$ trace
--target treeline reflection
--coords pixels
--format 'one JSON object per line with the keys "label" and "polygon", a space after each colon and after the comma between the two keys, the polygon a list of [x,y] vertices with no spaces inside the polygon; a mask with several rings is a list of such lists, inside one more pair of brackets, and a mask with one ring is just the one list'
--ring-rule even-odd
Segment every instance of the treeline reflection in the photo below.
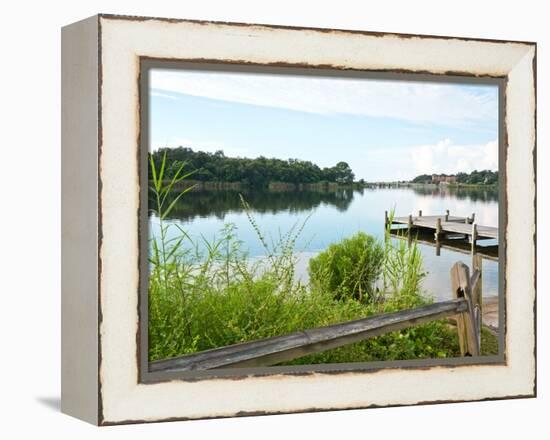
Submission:
{"label": "treeline reflection", "polygon": [[[187,221],[199,217],[214,217],[223,220],[227,214],[243,212],[244,208],[240,198],[241,193],[255,213],[265,214],[263,213],[274,214],[285,211],[292,213],[307,212],[323,204],[335,207],[338,211],[343,212],[347,211],[356,196],[373,191],[412,191],[419,195],[437,198],[444,198],[448,197],[472,201],[491,202],[498,202],[498,191],[493,188],[474,188],[410,187],[395,189],[342,188],[327,190],[307,190],[293,191],[283,190],[279,191],[269,190],[260,191],[256,190],[194,190],[184,195],[171,211],[169,218]],[[150,206],[154,206],[154,202],[151,198],[149,202]],[[169,196],[167,203],[171,201]]]}
{"label": "treeline reflection", "polygon": [[424,196],[429,196],[443,198],[448,197],[475,202],[479,201],[486,202],[498,202],[498,189],[495,187],[489,187],[485,188],[481,187],[449,187],[441,186],[437,187],[429,186],[424,187],[420,186],[410,188],[417,194]]}
{"label": "treeline reflection", "polygon": [[[192,191],[185,195],[174,207],[169,217],[173,219],[188,220],[198,217],[209,217],[214,216],[223,220],[228,213],[242,212],[244,208],[240,196],[241,195],[251,207],[255,213],[265,213],[274,214],[284,211],[294,213],[312,210],[322,204],[334,206],[338,211],[345,212],[353,202],[354,192],[363,192],[363,190],[342,189],[331,191],[235,191],[228,190],[202,191]],[[153,206],[151,199],[149,206]]]}

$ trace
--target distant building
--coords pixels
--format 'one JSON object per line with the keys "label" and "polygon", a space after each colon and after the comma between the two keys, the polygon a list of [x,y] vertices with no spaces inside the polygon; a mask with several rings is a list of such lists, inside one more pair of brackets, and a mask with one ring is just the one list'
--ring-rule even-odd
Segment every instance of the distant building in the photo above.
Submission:
{"label": "distant building", "polygon": [[457,179],[455,175],[449,175],[441,174],[443,175],[432,174],[432,183],[436,184],[445,183],[456,183]]}

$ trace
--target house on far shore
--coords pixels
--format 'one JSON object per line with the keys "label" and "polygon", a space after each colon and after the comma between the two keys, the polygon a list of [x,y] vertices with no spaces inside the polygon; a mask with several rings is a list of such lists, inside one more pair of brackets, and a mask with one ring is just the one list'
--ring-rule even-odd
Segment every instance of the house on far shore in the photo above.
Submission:
{"label": "house on far shore", "polygon": [[443,174],[439,175],[435,174],[432,174],[432,179],[431,183],[436,184],[445,183],[443,184],[456,183],[457,181],[456,175],[449,175]]}

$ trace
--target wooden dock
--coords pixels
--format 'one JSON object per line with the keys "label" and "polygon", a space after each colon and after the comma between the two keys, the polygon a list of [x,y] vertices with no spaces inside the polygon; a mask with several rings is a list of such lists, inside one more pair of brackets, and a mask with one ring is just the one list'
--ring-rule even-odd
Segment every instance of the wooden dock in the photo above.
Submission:
{"label": "wooden dock", "polygon": [[[440,249],[443,249],[467,255],[472,255],[472,250],[471,243],[462,237],[462,239],[450,238],[440,238],[440,240],[434,240],[434,233],[428,229],[416,229],[412,235],[416,242],[427,246],[434,247],[437,255]],[[489,245],[480,245],[478,241],[475,248],[475,254],[482,256],[483,259],[499,262],[499,250],[497,244]],[[391,237],[399,239],[408,240],[407,229],[405,228],[398,229],[393,229],[389,232]]]}
{"label": "wooden dock", "polygon": [[458,235],[468,239],[472,242],[483,239],[494,239],[498,240],[499,232],[497,227],[478,225],[475,221],[475,213],[470,217],[451,216],[448,211],[443,215],[434,215],[424,216],[420,210],[417,216],[410,215],[406,217],[395,217],[390,220],[386,211],[386,226],[391,221],[392,224],[397,224],[406,225],[409,230],[416,228],[427,230],[433,230],[435,240],[442,238],[447,235]]}
{"label": "wooden dock", "polygon": [[[413,241],[435,247],[436,255],[440,255],[441,248],[470,255],[472,271],[476,272],[479,279],[475,282],[476,290],[473,294],[478,298],[479,316],[480,322],[489,326],[493,332],[498,331],[498,300],[490,302],[486,311],[482,310],[482,289],[483,259],[499,262],[499,229],[495,227],[479,225],[475,222],[475,213],[469,217],[457,216],[451,216],[448,209],[444,215],[432,215],[424,216],[420,210],[416,216],[410,215],[406,217],[392,217],[385,213],[385,231],[392,237],[408,240],[410,246]],[[481,246],[477,241],[482,241]]]}

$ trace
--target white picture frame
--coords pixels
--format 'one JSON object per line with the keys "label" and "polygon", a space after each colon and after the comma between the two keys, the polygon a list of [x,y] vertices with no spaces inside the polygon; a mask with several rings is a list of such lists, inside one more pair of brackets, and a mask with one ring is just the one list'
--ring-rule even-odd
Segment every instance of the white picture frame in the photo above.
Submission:
{"label": "white picture frame", "polygon": [[[532,43],[319,29],[100,15],[63,27],[62,38],[62,411],[97,425],[279,413],[525,397],[536,395],[536,346],[535,323],[536,285],[536,126],[536,45]],[[277,371],[259,374],[208,376],[147,381],[143,375],[143,355],[140,343],[140,207],[140,77],[142,60],[175,61],[385,73],[447,77],[493,78],[503,82],[503,163],[505,178],[501,187],[504,203],[504,356],[502,362],[484,364],[406,365],[364,370],[318,371],[296,374]]]}

